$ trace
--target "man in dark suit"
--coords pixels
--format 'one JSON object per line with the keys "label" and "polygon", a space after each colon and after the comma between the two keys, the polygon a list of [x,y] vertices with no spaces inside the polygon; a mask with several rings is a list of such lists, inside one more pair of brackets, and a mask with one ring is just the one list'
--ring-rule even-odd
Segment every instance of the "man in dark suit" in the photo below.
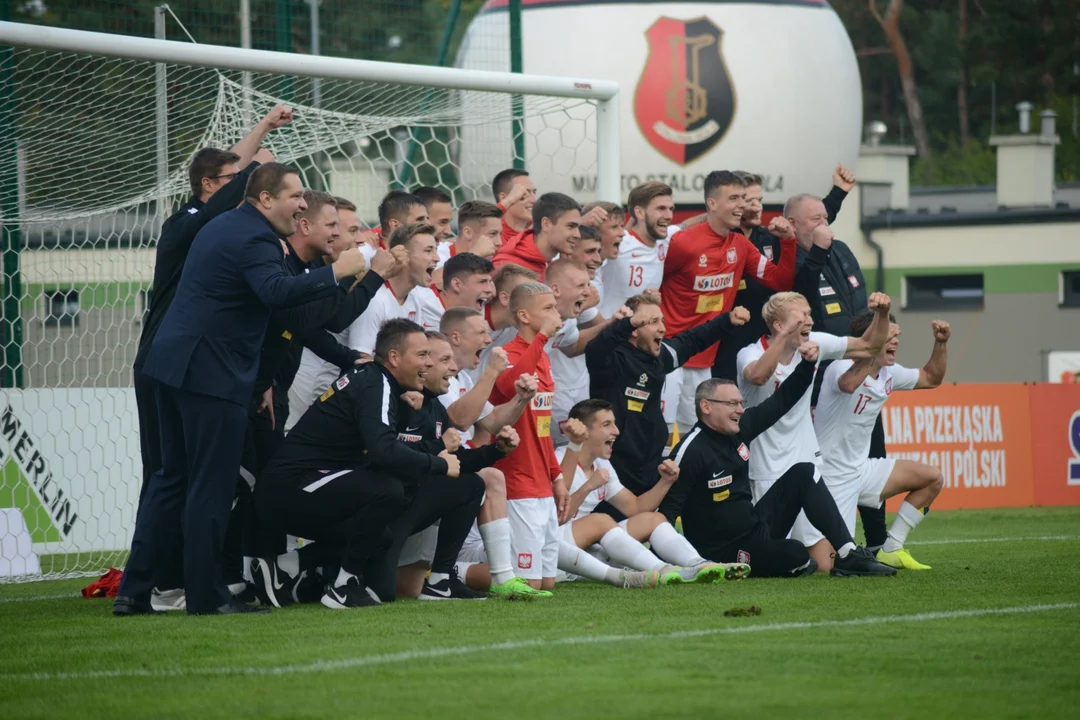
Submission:
{"label": "man in dark suit", "polygon": [[[192,197],[163,223],[156,250],[154,274],[133,369],[133,376],[139,422],[143,479],[140,491],[140,505],[152,476],[161,466],[161,442],[154,379],[143,373],[143,367],[158,329],[175,296],[186,257],[197,233],[210,221],[241,204],[250,173],[262,163],[274,159],[260,144],[268,133],[291,122],[293,111],[280,105],[275,107],[242,139],[229,150],[203,148],[195,154],[188,168]],[[152,602],[159,609],[184,609],[182,543],[176,542],[173,557],[157,569],[158,579]]]}
{"label": "man in dark suit", "polygon": [[297,216],[304,210],[303,189],[297,170],[278,163],[266,163],[252,172],[247,185],[244,205],[211,221],[199,232],[191,246],[174,300],[155,338],[143,370],[155,380],[163,446],[162,466],[151,478],[136,523],[131,552],[114,609],[114,615],[151,614],[150,597],[155,581],[155,569],[165,562],[175,542],[176,528],[183,521],[186,609],[189,614],[225,614],[262,611],[231,598],[222,578],[222,548],[246,430],[247,412],[271,309],[299,304],[329,294],[342,293],[337,280],[360,273],[366,266],[358,250],[345,251],[332,265],[296,277],[283,269],[283,238],[295,233]]}

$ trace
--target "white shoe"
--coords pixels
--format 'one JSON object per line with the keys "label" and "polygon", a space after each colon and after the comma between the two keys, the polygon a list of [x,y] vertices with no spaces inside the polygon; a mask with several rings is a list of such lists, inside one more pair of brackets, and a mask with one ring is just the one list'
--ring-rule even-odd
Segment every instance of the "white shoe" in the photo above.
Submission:
{"label": "white shoe", "polygon": [[185,590],[182,588],[160,591],[156,588],[152,591],[150,603],[152,609],[158,611],[181,611],[186,610],[186,599]]}

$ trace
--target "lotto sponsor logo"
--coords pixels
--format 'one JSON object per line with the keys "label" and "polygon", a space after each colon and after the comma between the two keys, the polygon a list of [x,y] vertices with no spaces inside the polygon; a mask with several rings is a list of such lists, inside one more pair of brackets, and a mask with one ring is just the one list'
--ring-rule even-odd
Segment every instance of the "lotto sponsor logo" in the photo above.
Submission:
{"label": "lotto sponsor logo", "polygon": [[708,489],[714,489],[730,485],[732,481],[732,475],[727,475],[722,477],[714,477],[708,481]]}
{"label": "lotto sponsor logo", "polygon": [[648,399],[651,394],[647,391],[628,387],[625,392],[626,396],[637,400],[644,401]]}
{"label": "lotto sponsor logo", "polygon": [[531,553],[518,553],[517,560],[517,567],[520,569],[531,569],[533,559]]}
{"label": "lotto sponsor logo", "polygon": [[422,436],[417,434],[403,433],[398,433],[398,440],[402,442],[409,443],[416,443],[422,441]]}
{"label": "lotto sponsor logo", "polygon": [[531,409],[538,412],[550,412],[553,408],[553,402],[554,392],[542,392],[536,394],[531,402]]}
{"label": "lotto sponsor logo", "polygon": [[723,274],[708,276],[696,276],[694,283],[694,290],[700,292],[712,292],[727,289],[733,287],[734,283],[733,279],[734,273],[725,273]]}

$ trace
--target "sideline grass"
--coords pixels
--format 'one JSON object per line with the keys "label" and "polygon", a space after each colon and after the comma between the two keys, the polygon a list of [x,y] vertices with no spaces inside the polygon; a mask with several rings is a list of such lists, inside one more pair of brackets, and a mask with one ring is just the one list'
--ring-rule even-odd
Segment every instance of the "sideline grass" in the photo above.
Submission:
{"label": "sideline grass", "polygon": [[[85,580],[0,586],[0,710],[4,717],[327,717],[735,717],[778,718],[1073,717],[1080,700],[1080,592],[1080,538],[1080,508],[932,513],[913,535],[912,553],[935,569],[891,578],[756,580],[720,585],[627,591],[586,583],[566,584],[547,602],[423,603],[408,601],[364,611],[337,614],[314,605],[257,617],[197,618],[177,616],[113,619],[109,602],[76,597]],[[1065,605],[1051,610],[911,620],[912,614]],[[1035,537],[1067,539],[918,545],[914,542]],[[761,617],[727,618],[723,610],[751,605],[763,608]],[[540,641],[551,644],[466,650],[460,648]],[[880,617],[874,624],[812,624]],[[675,632],[717,629],[717,634],[671,637]]]}

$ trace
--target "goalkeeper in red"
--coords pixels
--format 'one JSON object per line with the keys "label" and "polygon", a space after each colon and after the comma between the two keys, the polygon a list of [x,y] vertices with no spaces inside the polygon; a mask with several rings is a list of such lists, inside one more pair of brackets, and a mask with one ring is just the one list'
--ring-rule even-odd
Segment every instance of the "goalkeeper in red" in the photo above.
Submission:
{"label": "goalkeeper in red", "polygon": [[[780,264],[771,263],[739,230],[746,203],[746,183],[742,176],[729,171],[712,171],[705,179],[704,192],[707,208],[706,221],[678,233],[672,239],[665,263],[661,288],[661,308],[669,334],[677,334],[731,311],[744,273],[768,287],[778,291],[791,289],[796,271],[796,247],[794,230],[784,218],[774,218],[768,229],[781,239]],[[710,377],[718,345],[714,345],[689,359],[682,368],[668,375],[663,395],[664,405],[677,407],[676,420],[681,428],[691,428],[696,422],[694,395],[699,384]]]}

